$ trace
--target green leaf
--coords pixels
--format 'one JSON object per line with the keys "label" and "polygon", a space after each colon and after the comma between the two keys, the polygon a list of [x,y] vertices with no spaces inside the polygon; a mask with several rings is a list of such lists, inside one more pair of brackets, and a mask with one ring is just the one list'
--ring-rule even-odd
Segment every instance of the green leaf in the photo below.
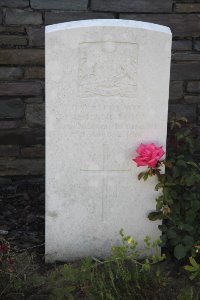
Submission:
{"label": "green leaf", "polygon": [[200,269],[200,263],[199,265],[193,257],[189,257],[189,262],[190,260],[191,265],[197,269]]}
{"label": "green leaf", "polygon": [[194,272],[195,270],[193,266],[186,265],[185,267],[184,265],[184,268],[185,270],[190,272]]}
{"label": "green leaf", "polygon": [[146,172],[142,172],[138,174],[138,180],[141,180],[143,177],[145,173]]}
{"label": "green leaf", "polygon": [[186,166],[187,168],[187,163],[183,160],[178,160],[176,164],[176,166],[179,166],[180,168],[180,166],[185,168]]}
{"label": "green leaf", "polygon": [[171,228],[167,230],[167,235],[169,239],[175,239],[177,236],[177,232],[173,229]]}
{"label": "green leaf", "polygon": [[157,191],[164,186],[163,185],[162,183],[158,183],[155,187],[156,192]]}
{"label": "green leaf", "polygon": [[145,182],[148,178],[149,174],[148,172],[144,174],[143,179]]}
{"label": "green leaf", "polygon": [[167,230],[167,226],[163,224],[164,225],[158,225],[159,230],[163,232],[166,232]]}
{"label": "green leaf", "polygon": [[172,169],[173,178],[175,179],[180,176],[180,171],[178,167],[174,166]]}
{"label": "green leaf", "polygon": [[194,229],[192,225],[188,224],[184,224],[183,227],[184,230],[190,233],[193,233]]}
{"label": "green leaf", "polygon": [[179,260],[185,257],[186,256],[186,252],[185,248],[182,244],[178,244],[174,249],[174,256]]}
{"label": "green leaf", "polygon": [[198,169],[199,171],[200,169],[199,165],[192,161],[188,161],[187,164],[192,166]]}
{"label": "green leaf", "polygon": [[157,211],[153,212],[149,213],[148,217],[150,219],[148,220],[154,221],[163,219],[163,214],[160,212],[155,212]]}
{"label": "green leaf", "polygon": [[194,245],[194,238],[192,236],[186,235],[185,237],[184,235],[183,241],[184,245],[191,245],[189,246]]}

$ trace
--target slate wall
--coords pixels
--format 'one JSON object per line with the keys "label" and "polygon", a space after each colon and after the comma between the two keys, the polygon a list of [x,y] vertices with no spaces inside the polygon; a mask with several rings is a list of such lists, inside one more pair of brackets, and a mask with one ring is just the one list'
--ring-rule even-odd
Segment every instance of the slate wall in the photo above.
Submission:
{"label": "slate wall", "polygon": [[29,0],[0,0],[0,131],[0,170],[1,182],[16,180],[16,176],[25,176],[28,181],[29,176],[37,176],[42,177],[44,173],[44,89],[44,25],[82,19],[113,18],[131,19],[152,22],[169,26],[173,33],[173,47],[170,95],[170,110],[174,110],[186,115],[198,126],[200,106],[200,0],[183,0],[179,1],[167,0]]}

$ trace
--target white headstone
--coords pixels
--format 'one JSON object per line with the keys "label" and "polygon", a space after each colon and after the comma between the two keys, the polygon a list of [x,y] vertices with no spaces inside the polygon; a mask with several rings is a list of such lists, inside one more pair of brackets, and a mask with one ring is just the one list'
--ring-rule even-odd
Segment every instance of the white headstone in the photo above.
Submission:
{"label": "white headstone", "polygon": [[154,143],[165,148],[166,142],[171,41],[171,33],[169,28],[163,26],[141,22],[125,20],[89,20],[85,21],[69,22],[46,27],[46,257],[47,261],[75,259],[89,255],[103,257],[109,254],[111,246],[119,242],[119,231],[122,227],[127,235],[132,235],[140,244],[147,234],[156,239],[160,236],[157,222],[148,221],[147,214],[155,208],[155,199],[157,195],[154,188],[156,182],[154,178],[145,183],[138,181],[137,174],[141,171],[131,159],[135,155],[135,150],[140,143]]}

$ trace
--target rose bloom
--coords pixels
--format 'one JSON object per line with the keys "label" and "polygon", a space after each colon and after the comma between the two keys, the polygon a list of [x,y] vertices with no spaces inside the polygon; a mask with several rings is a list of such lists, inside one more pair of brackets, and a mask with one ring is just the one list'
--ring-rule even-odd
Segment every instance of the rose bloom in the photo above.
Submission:
{"label": "rose bloom", "polygon": [[163,149],[162,150],[162,145],[161,147],[157,147],[155,144],[151,143],[152,144],[140,144],[136,151],[139,155],[139,156],[133,159],[132,160],[137,163],[137,166],[147,166],[151,168],[155,168],[159,160],[165,153]]}

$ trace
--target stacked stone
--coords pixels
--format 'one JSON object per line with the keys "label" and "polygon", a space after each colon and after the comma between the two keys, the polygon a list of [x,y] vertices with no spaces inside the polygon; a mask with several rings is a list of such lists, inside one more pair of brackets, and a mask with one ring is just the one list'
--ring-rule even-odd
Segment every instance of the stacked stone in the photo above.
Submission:
{"label": "stacked stone", "polygon": [[13,176],[44,175],[44,54],[44,26],[57,23],[82,19],[117,18],[146,21],[168,26],[172,29],[173,37],[173,49],[170,94],[170,110],[186,115],[193,122],[198,125],[200,106],[200,5],[199,0],[168,0],[162,1],[156,0],[50,0],[0,0],[0,131],[0,176]]}

